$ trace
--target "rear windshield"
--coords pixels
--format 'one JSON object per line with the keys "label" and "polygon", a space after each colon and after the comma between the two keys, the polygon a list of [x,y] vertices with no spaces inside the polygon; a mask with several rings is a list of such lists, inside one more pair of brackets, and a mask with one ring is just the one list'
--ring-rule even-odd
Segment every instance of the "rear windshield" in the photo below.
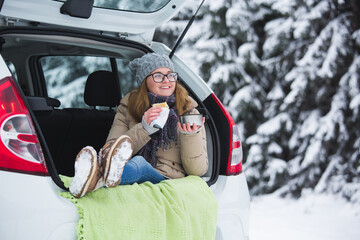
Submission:
{"label": "rear windshield", "polygon": [[[118,10],[136,12],[142,12],[146,13],[155,12],[159,10],[169,3],[171,1],[169,0],[94,0],[94,2],[93,6],[95,7],[111,9]],[[64,2],[67,0],[61,0],[60,1]]]}

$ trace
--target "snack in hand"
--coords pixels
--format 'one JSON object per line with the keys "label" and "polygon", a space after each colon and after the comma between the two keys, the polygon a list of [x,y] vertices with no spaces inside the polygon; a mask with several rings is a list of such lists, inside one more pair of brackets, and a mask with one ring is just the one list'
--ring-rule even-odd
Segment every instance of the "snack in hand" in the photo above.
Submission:
{"label": "snack in hand", "polygon": [[170,110],[168,104],[165,102],[161,102],[163,103],[158,103],[151,105],[154,107],[161,107],[162,109],[161,113],[160,111],[160,116],[159,116],[154,120],[150,123],[150,127],[151,126],[162,129],[164,126],[167,120]]}
{"label": "snack in hand", "polygon": [[168,102],[164,102],[160,103],[156,103],[151,106],[156,107],[169,108],[168,104],[166,103]]}

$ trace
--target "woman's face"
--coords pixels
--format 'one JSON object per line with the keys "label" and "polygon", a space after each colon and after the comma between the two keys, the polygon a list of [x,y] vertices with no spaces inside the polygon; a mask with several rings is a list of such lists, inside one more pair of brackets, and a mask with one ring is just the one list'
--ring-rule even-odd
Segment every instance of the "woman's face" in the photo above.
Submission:
{"label": "woman's face", "polygon": [[172,70],[168,68],[160,67],[162,68],[158,68],[151,72],[147,78],[146,77],[146,82],[148,90],[149,91],[157,95],[168,97],[174,93],[176,85],[176,82],[170,82],[166,76],[163,81],[158,83],[154,81],[152,76],[150,74],[159,73],[161,73],[165,75],[172,72]]}

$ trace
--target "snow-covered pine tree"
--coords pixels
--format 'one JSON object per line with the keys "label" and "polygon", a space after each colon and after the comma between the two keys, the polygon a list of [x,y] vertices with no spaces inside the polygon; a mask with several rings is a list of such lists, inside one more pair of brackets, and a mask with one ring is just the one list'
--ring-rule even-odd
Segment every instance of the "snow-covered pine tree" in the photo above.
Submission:
{"label": "snow-covered pine tree", "polygon": [[[245,167],[251,194],[269,193],[277,190],[284,195],[300,196],[304,188],[320,191],[337,192],[352,201],[360,202],[360,60],[359,2],[355,0],[224,0],[207,2],[178,53],[195,67],[227,106],[243,133],[244,151],[247,157]],[[160,30],[168,29],[168,25]],[[171,29],[176,23],[172,22]]]}
{"label": "snow-covered pine tree", "polygon": [[[356,99],[359,92],[359,46],[357,41],[359,28],[356,10],[359,4],[354,1],[263,1],[262,6],[279,13],[278,17],[266,22],[264,26],[265,38],[262,48],[261,65],[263,70],[261,74],[271,81],[269,92],[264,88],[268,98],[263,103],[265,107],[263,114],[265,121],[257,128],[257,132],[247,140],[250,147],[247,165],[251,168],[250,177],[251,192],[255,194],[274,191],[280,187],[283,194],[299,196],[304,188],[308,188],[323,191],[340,192],[346,197],[354,201],[360,201],[359,137],[358,126],[360,119],[358,111],[359,106]],[[284,179],[288,184],[283,184]],[[259,162],[259,156],[263,161]],[[260,173],[255,172],[262,169]]]}

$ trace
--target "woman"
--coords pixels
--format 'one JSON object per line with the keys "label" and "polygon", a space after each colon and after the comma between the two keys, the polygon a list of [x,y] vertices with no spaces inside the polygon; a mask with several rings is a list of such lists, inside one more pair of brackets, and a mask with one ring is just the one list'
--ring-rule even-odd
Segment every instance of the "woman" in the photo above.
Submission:
{"label": "woman", "polygon": [[[183,114],[198,113],[196,109],[197,103],[190,97],[185,89],[177,81],[177,73],[175,73],[173,64],[167,56],[154,53],[150,53],[132,61],[129,66],[133,72],[137,81],[141,83],[140,87],[125,96],[121,101],[105,144],[99,154],[99,159],[94,149],[88,146],[82,149],[75,160],[75,175],[69,191],[76,197],[80,197],[91,191],[103,186],[112,187],[119,185],[145,182],[149,181],[155,184],[168,178],[179,178],[189,175],[201,176],[207,172],[208,164],[205,129],[201,126],[180,123],[178,116]],[[169,107],[168,114],[160,114],[168,112],[159,107],[152,104],[166,102]],[[163,118],[167,119],[161,124],[153,124]]]}

